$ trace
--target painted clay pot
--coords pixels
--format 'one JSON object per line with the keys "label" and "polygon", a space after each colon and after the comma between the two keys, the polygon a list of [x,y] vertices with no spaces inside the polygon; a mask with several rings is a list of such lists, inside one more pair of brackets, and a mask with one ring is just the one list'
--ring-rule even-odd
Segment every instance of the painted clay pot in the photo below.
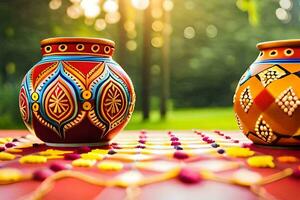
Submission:
{"label": "painted clay pot", "polygon": [[98,38],[51,38],[41,41],[42,59],[29,70],[22,82],[19,97],[19,105],[22,118],[28,129],[40,139],[50,146],[71,146],[94,145],[105,145],[119,132],[123,129],[128,122],[134,109],[135,99],[134,89],[131,80],[125,72],[112,58],[114,51],[114,42],[109,40]]}
{"label": "painted clay pot", "polygon": [[300,145],[300,40],[284,40],[280,41],[275,41],[260,43],[256,47],[261,51],[258,57],[254,62],[246,71],[240,80],[234,98],[234,108],[239,126],[247,137],[251,139],[254,143],[270,145]]}

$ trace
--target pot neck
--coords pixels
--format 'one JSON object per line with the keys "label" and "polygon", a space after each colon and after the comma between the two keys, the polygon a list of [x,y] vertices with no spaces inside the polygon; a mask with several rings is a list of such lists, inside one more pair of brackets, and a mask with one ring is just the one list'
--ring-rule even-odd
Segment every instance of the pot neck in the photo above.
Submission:
{"label": "pot neck", "polygon": [[257,44],[257,47],[260,51],[257,61],[280,60],[285,60],[289,61],[294,60],[299,60],[300,58],[300,40],[296,39],[292,39],[294,40],[282,40],[265,42]]}
{"label": "pot neck", "polygon": [[115,45],[113,41],[101,38],[78,38],[67,37],[63,38],[49,38],[41,41],[41,50],[43,57],[48,56],[66,56],[71,55],[84,56],[82,55],[88,56],[111,57],[112,57],[113,54],[115,49],[114,47]]}

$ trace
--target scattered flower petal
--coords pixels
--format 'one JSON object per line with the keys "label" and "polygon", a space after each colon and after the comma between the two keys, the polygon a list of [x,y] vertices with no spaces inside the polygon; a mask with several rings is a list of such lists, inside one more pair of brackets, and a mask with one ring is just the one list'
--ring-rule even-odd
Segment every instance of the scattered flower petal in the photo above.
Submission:
{"label": "scattered flower petal", "polygon": [[0,184],[6,184],[16,182],[22,179],[23,176],[21,171],[17,169],[11,168],[2,168],[4,169],[0,169]]}
{"label": "scattered flower petal", "polygon": [[275,167],[275,163],[273,161],[273,157],[268,155],[263,155],[261,156],[254,156],[247,159],[247,162],[249,166],[254,167],[264,167],[262,168],[266,167],[273,168]]}
{"label": "scattered flower petal", "polygon": [[107,171],[119,171],[123,169],[124,165],[122,162],[116,161],[104,161],[100,162],[97,166],[100,170]]}
{"label": "scattered flower petal", "polygon": [[90,153],[85,153],[81,154],[81,158],[85,159],[96,160],[103,160],[104,156],[103,154],[94,153],[92,152],[88,152]]}
{"label": "scattered flower petal", "polygon": [[297,157],[293,156],[281,156],[277,157],[277,159],[279,162],[286,163],[292,163],[300,161],[299,160]]}
{"label": "scattered flower petal", "polygon": [[72,165],[78,167],[92,167],[96,162],[96,160],[84,159],[81,158],[79,159],[72,161]]}
{"label": "scattered flower petal", "polygon": [[255,153],[255,152],[250,150],[249,148],[235,147],[229,147],[231,148],[227,148],[226,151],[227,156],[232,157],[249,157],[254,155]]}
{"label": "scattered flower petal", "polygon": [[56,162],[52,163],[49,167],[49,169],[50,169],[55,172],[63,170],[69,170],[73,167],[69,164],[66,164],[58,162]]}
{"label": "scattered flower petal", "polygon": [[23,156],[23,157],[19,159],[19,161],[21,164],[30,163],[28,164],[33,164],[46,163],[47,161],[47,157],[38,155],[26,155],[28,156]]}
{"label": "scattered flower petal", "polygon": [[1,161],[12,160],[16,158],[16,156],[10,153],[4,152],[0,152],[0,159]]}
{"label": "scattered flower petal", "polygon": [[59,150],[51,149],[47,149],[47,150],[39,152],[38,154],[40,155],[47,156],[57,155],[61,155],[69,153],[71,153],[74,151],[67,151]]}

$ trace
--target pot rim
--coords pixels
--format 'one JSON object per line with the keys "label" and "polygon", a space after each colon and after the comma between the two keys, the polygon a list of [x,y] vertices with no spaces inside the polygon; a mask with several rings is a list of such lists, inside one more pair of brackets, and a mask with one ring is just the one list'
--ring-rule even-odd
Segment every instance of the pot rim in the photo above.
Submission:
{"label": "pot rim", "polygon": [[256,47],[260,50],[271,48],[282,47],[289,47],[296,46],[300,47],[300,39],[289,39],[285,40],[278,40],[262,42],[257,44]]}
{"label": "pot rim", "polygon": [[48,44],[63,43],[90,43],[103,44],[108,45],[114,47],[115,47],[115,42],[111,40],[103,38],[89,37],[52,37],[50,38],[44,39],[40,41],[41,46],[48,45]]}

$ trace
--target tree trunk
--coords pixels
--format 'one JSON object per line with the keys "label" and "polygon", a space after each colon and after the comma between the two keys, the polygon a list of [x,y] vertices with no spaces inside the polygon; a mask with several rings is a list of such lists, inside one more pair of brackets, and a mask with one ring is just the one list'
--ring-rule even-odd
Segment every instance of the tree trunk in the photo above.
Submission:
{"label": "tree trunk", "polygon": [[141,90],[142,98],[142,104],[143,120],[148,120],[150,116],[150,68],[151,62],[150,58],[151,52],[151,21],[152,23],[151,16],[151,11],[150,4],[147,9],[144,11],[143,22],[143,42],[142,63],[142,74],[141,72],[142,78],[142,92]]}
{"label": "tree trunk", "polygon": [[[162,48],[162,60],[161,73],[160,102],[160,113],[161,119],[165,119],[167,114],[167,104],[169,96],[170,86],[170,73],[169,54],[169,50],[170,52],[169,45],[170,41],[169,39],[170,35],[169,35],[168,31],[164,30],[162,34],[163,34],[163,38],[164,44]],[[163,21],[166,27],[170,22],[170,13],[167,11],[164,12]]]}
{"label": "tree trunk", "polygon": [[120,19],[118,29],[119,27],[119,40],[118,53],[117,51],[118,57],[118,62],[119,62],[121,66],[126,66],[126,53],[127,51],[126,46],[126,42],[127,38],[126,33],[124,26],[126,19],[126,6],[127,0],[122,0],[120,1],[119,2],[119,10],[121,17]]}

